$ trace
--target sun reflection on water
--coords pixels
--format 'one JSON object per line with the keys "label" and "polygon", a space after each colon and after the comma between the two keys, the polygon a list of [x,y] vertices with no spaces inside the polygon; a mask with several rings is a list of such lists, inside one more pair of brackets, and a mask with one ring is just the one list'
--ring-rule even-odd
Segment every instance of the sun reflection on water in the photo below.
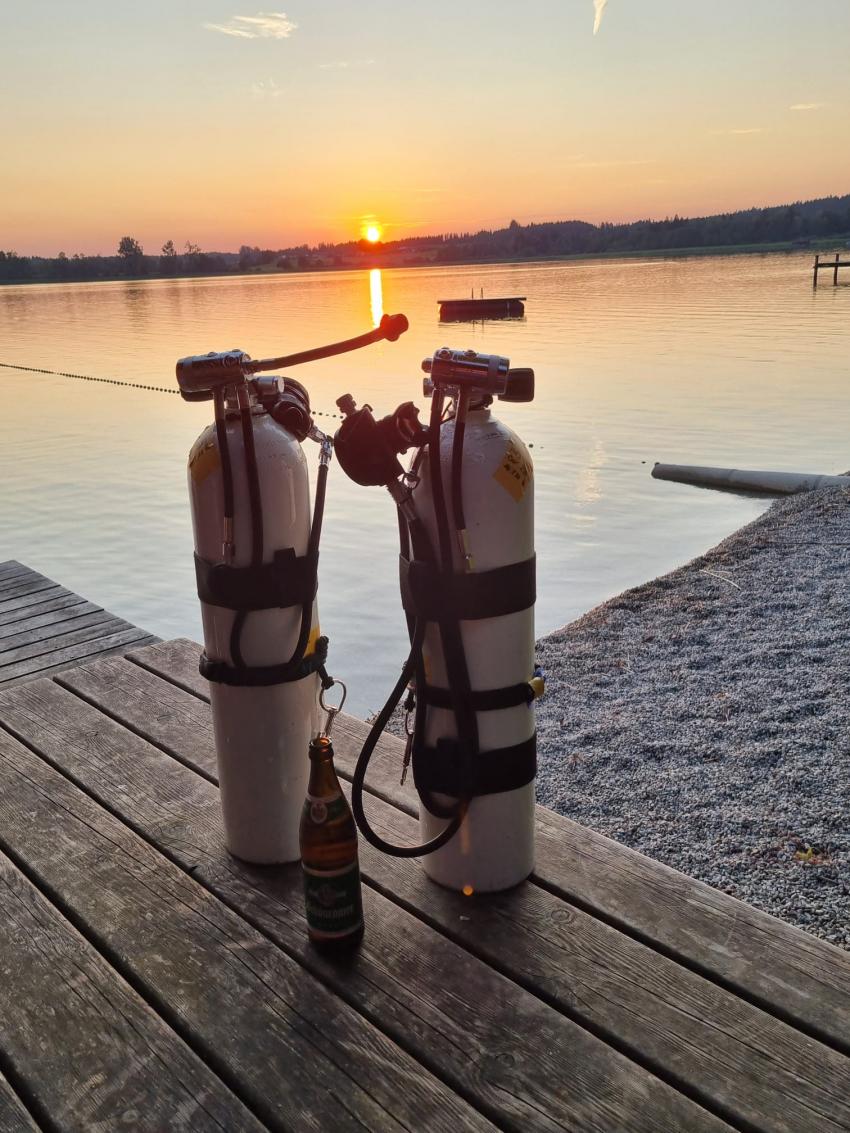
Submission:
{"label": "sun reflection on water", "polygon": [[376,268],[370,270],[370,291],[371,313],[374,326],[378,326],[384,314],[383,301],[382,276],[381,269]]}

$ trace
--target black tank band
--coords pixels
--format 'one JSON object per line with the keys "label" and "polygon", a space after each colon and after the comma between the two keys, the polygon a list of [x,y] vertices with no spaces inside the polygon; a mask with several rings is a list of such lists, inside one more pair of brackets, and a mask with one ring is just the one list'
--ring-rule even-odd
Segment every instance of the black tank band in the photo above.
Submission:
{"label": "black tank band", "polygon": [[433,747],[413,748],[413,769],[415,785],[419,793],[438,792],[456,798],[471,798],[476,796],[503,792],[519,788],[532,781],[536,774],[536,733],[527,740],[513,746],[477,753],[473,761],[464,760],[458,741],[451,739],[442,739]]}
{"label": "black tank band", "polygon": [[233,610],[254,610],[300,606],[313,601],[317,588],[318,552],[314,555],[297,556],[291,547],[275,552],[272,562],[254,566],[236,567],[221,563],[212,564],[195,554],[195,562],[198,596],[203,603]]}
{"label": "black tank band", "polygon": [[323,636],[317,639],[314,652],[294,663],[290,662],[270,666],[242,667],[231,666],[227,662],[210,660],[204,651],[201,655],[199,663],[199,671],[208,681],[236,687],[264,687],[297,681],[317,672],[321,675],[323,687],[327,678],[324,668],[328,652],[328,638]]}
{"label": "black tank band", "polygon": [[[465,699],[474,711],[479,712],[511,708],[520,705],[530,705],[535,698],[535,692],[527,681],[515,685],[485,690],[473,691]],[[428,685],[417,689],[417,694],[425,705],[451,710],[454,705],[449,689]]]}
{"label": "black tank band", "polygon": [[445,574],[429,561],[400,559],[400,582],[403,606],[411,616],[434,622],[444,620],[478,620],[506,615],[524,610],[534,605],[536,598],[536,556],[526,560],[492,570],[465,574]]}

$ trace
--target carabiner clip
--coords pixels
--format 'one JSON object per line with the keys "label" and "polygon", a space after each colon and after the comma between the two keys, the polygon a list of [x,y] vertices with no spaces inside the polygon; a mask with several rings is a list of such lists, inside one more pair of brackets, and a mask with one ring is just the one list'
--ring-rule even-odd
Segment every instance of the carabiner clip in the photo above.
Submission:
{"label": "carabiner clip", "polygon": [[342,709],[346,699],[347,691],[346,685],[341,681],[337,679],[331,678],[331,685],[328,687],[338,686],[342,689],[342,694],[338,705],[328,705],[325,701],[325,694],[326,690],[324,687],[320,690],[319,701],[320,708],[327,713],[324,728],[319,731],[319,736],[329,738],[335,717]]}

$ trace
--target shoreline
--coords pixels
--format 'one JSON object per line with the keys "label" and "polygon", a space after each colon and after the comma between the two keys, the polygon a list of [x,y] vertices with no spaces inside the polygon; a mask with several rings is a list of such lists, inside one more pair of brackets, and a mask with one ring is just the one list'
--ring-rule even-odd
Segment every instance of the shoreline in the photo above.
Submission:
{"label": "shoreline", "polygon": [[611,599],[538,642],[538,658],[547,675],[547,695],[538,703],[538,802],[843,948],[850,949],[850,707],[846,696],[850,609],[846,580],[850,542],[850,488],[831,488],[778,500],[765,513],[683,567]]}
{"label": "shoreline", "polygon": [[613,252],[570,253],[561,255],[484,259],[461,259],[443,262],[427,262],[412,264],[371,262],[364,260],[363,264],[286,270],[275,268],[271,270],[254,269],[219,272],[166,275],[110,275],[86,279],[48,279],[0,280],[0,287],[37,286],[64,286],[76,284],[163,282],[215,279],[265,278],[277,276],[330,275],[374,270],[435,270],[459,267],[529,266],[536,264],[631,260],[703,258],[712,256],[800,254],[812,255],[835,250],[835,244],[844,244],[844,236],[819,241],[806,248],[793,247],[788,241],[760,244],[722,245],[664,249],[628,250]]}

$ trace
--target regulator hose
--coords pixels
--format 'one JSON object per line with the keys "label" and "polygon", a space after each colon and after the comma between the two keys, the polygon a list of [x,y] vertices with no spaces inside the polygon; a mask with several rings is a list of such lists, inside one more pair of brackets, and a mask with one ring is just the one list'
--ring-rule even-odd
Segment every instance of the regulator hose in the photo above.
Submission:
{"label": "regulator hose", "polygon": [[417,621],[410,652],[394,689],[372,726],[366,741],[358,757],[352,779],[351,804],[356,823],[362,835],[373,847],[390,856],[401,858],[412,858],[427,855],[441,848],[455,836],[466,814],[469,803],[461,799],[451,820],[441,833],[427,843],[410,846],[399,846],[388,842],[375,831],[366,817],[363,805],[363,796],[365,775],[375,747],[404,691],[412,675],[424,641],[424,624]]}
{"label": "regulator hose", "polygon": [[[252,544],[251,566],[262,565],[264,554],[264,531],[261,492],[250,404],[239,407],[245,458],[251,520]],[[224,515],[232,519],[234,507],[232,465],[227,436],[223,391],[215,391],[217,441],[221,456],[224,500]],[[322,527],[328,474],[328,463],[320,463],[307,553],[310,559],[317,560]],[[299,636],[287,665],[297,665],[303,658],[307,647],[312,621],[313,596],[302,603]],[[230,634],[230,653],[234,667],[246,668],[241,651],[241,639],[248,611],[241,609],[236,611]]]}
{"label": "regulator hose", "polygon": [[[252,541],[251,566],[258,566],[262,564],[264,553],[264,533],[261,494],[255,448],[252,418],[250,404],[241,401],[244,395],[240,390],[240,417],[245,457],[251,519]],[[236,612],[231,630],[230,643],[230,651],[233,664],[239,668],[245,668],[245,663],[241,651],[241,639],[247,614],[247,610],[241,609]]]}
{"label": "regulator hose", "polygon": [[[394,689],[373,724],[359,755],[352,778],[351,806],[357,825],[366,840],[377,849],[391,856],[406,858],[425,856],[445,846],[457,833],[467,813],[471,799],[472,768],[478,749],[477,716],[470,708],[471,687],[459,621],[455,618],[445,618],[438,622],[457,729],[460,752],[466,766],[463,778],[469,787],[452,807],[442,807],[430,791],[419,790],[421,801],[434,816],[448,820],[447,826],[434,838],[424,844],[405,847],[389,843],[372,828],[365,815],[363,801],[365,775],[375,747],[412,677],[419,688],[425,688],[426,680],[423,652],[426,623],[421,619],[414,620],[408,615],[411,649]],[[429,426],[429,465],[442,571],[451,574],[453,569],[449,521],[443,484],[440,447],[444,393],[439,388],[434,391]],[[421,518],[408,522],[399,509],[399,531],[402,556],[434,561],[435,557],[427,531]],[[461,500],[461,480],[464,433],[461,414],[455,425],[451,466],[453,500]],[[426,707],[421,696],[417,701],[413,740],[414,748],[421,748],[424,741]]]}

